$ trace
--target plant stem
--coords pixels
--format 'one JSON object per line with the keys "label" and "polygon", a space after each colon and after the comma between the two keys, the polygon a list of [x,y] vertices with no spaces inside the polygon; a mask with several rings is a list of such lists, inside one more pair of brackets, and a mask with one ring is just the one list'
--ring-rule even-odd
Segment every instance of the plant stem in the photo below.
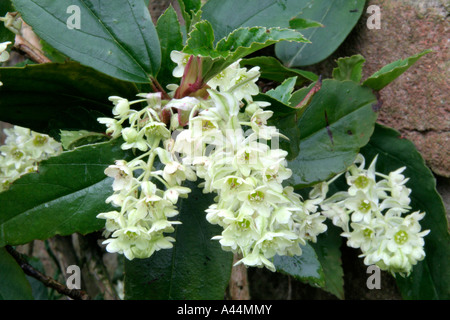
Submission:
{"label": "plant stem", "polygon": [[27,275],[32,277],[43,283],[47,287],[54,289],[58,292],[67,296],[75,300],[90,300],[90,298],[83,290],[75,289],[69,289],[68,287],[45,275],[31,266],[20,253],[13,249],[11,246],[8,245],[5,247],[8,252],[16,261],[22,269]]}

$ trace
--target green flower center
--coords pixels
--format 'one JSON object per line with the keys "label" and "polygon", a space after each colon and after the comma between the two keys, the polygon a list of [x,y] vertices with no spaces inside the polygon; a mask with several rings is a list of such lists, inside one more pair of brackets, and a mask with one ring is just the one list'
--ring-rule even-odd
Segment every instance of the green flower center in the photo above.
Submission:
{"label": "green flower center", "polygon": [[362,200],[364,201],[361,201],[359,206],[358,209],[361,212],[366,213],[370,211],[371,207],[370,201],[366,200]]}
{"label": "green flower center", "polygon": [[202,129],[203,131],[207,131],[215,128],[214,124],[209,120],[203,120],[202,123]]}
{"label": "green flower center", "polygon": [[34,138],[33,143],[36,146],[43,146],[46,142],[47,144],[48,138],[46,136],[40,135],[38,135]]}
{"label": "green flower center", "polygon": [[216,76],[217,79],[223,79],[225,77],[225,73],[223,71],[218,74]]}
{"label": "green flower center", "polygon": [[133,241],[131,240],[136,240],[138,238],[138,234],[136,232],[132,231],[127,231],[125,234],[128,239],[128,240]]}
{"label": "green flower center", "polygon": [[250,226],[250,221],[246,219],[244,219],[244,220],[238,223],[239,228],[242,230],[247,230]]}
{"label": "green flower center", "polygon": [[14,159],[18,160],[22,158],[24,154],[22,151],[18,150],[14,150],[12,153],[12,155],[14,158]]}
{"label": "green flower center", "polygon": [[373,233],[374,232],[370,229],[366,228],[365,230],[364,228],[363,234],[365,238],[371,238]]}
{"label": "green flower center", "polygon": [[228,182],[230,189],[234,189],[240,186],[242,184],[240,183],[239,183],[237,178],[230,178],[228,181]]}
{"label": "green flower center", "polygon": [[354,183],[357,188],[362,189],[366,188],[369,184],[369,179],[367,177],[363,176],[359,176],[354,182]]}
{"label": "green flower center", "polygon": [[260,202],[264,200],[264,193],[260,191],[256,191],[252,193],[248,196],[248,199],[253,202]]}
{"label": "green flower center", "polygon": [[408,240],[408,233],[403,230],[399,230],[394,236],[394,240],[397,244],[401,245],[405,244]]}

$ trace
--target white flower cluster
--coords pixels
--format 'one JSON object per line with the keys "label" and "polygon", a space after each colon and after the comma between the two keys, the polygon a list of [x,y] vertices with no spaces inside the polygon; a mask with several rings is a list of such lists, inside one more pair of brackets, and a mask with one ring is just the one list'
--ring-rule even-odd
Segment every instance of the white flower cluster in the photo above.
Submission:
{"label": "white flower cluster", "polygon": [[24,174],[37,171],[39,162],[58,155],[62,152],[61,144],[47,135],[38,133],[19,126],[3,130],[6,136],[4,145],[0,146],[0,192],[7,190],[12,182],[16,180]]}
{"label": "white flower cluster", "polygon": [[345,174],[346,181],[349,187],[347,191],[338,192],[327,199],[321,204],[322,214],[332,220],[335,225],[343,228],[342,236],[347,238],[347,245],[354,248],[360,248],[366,265],[375,265],[392,273],[409,274],[413,266],[425,257],[423,237],[428,234],[430,230],[422,231],[419,221],[424,217],[425,213],[415,212],[406,215],[410,210],[410,189],[405,186],[408,179],[401,173],[406,169],[404,167],[385,175],[375,171],[377,157],[374,158],[368,169],[365,169],[365,158],[359,154],[354,164],[348,168]]}
{"label": "white flower cluster", "polygon": [[[113,186],[114,194],[106,200],[121,209],[99,214],[98,217],[106,220],[105,235],[110,238],[105,241],[107,251],[123,253],[128,259],[149,257],[157,250],[171,247],[174,239],[164,235],[174,231],[173,225],[180,222],[167,220],[179,214],[175,206],[179,196],[186,196],[190,189],[181,186],[184,180],[196,181],[197,177],[205,179],[201,185],[205,192],[215,192],[218,196],[207,212],[207,221],[223,226],[224,232],[213,239],[219,239],[223,249],[243,254],[242,263],[253,266],[265,266],[274,271],[274,265],[270,260],[275,254],[286,255],[301,254],[300,245],[308,240],[315,241],[318,234],[325,231],[324,217],[317,212],[318,205],[323,199],[318,197],[304,202],[290,187],[283,187],[281,182],[290,177],[291,172],[286,166],[286,151],[268,147],[267,141],[279,136],[276,128],[266,124],[273,112],[262,109],[268,104],[252,101],[252,96],[260,92],[256,83],[259,73],[259,68],[248,69],[240,68],[238,61],[208,82],[208,98],[184,97],[180,99],[161,100],[161,94],[140,95],[143,99],[130,102],[120,97],[112,97],[114,118],[99,118],[100,122],[107,126],[107,132],[113,137],[123,136],[124,142],[122,149],[139,149],[142,154],[128,163],[121,159],[104,171],[107,175],[114,178]],[[183,54],[174,52],[171,57],[178,63],[173,76],[182,77],[187,59]],[[163,170],[154,170],[153,163],[156,155],[164,166]],[[130,105],[135,103],[147,103],[140,111],[130,109]],[[171,118],[167,126],[161,119],[167,115]],[[176,90],[176,84],[167,86]]]}
{"label": "white flower cluster", "polygon": [[213,192],[217,193],[216,202],[208,208],[206,218],[210,223],[219,225],[224,228],[222,234],[212,238],[219,240],[223,249],[241,254],[243,258],[238,262],[250,266],[264,266],[274,272],[275,268],[271,260],[276,255],[301,255],[300,245],[308,240],[315,241],[318,234],[326,231],[326,226],[323,222],[326,218],[317,213],[317,206],[323,199],[319,198],[304,201],[294,192],[292,187],[283,187],[282,182],[291,176],[291,170],[287,168],[286,151],[268,146],[267,141],[279,137],[278,129],[266,124],[273,112],[264,110],[265,103],[252,101],[252,96],[259,92],[255,83],[260,72],[257,67],[250,70],[239,68],[239,60],[210,81],[209,99],[199,105],[196,116],[190,119],[189,128],[182,131],[177,137],[174,149],[182,154],[183,163],[193,165],[198,177],[205,179],[201,185],[206,193]]}
{"label": "white flower cluster", "polygon": [[[184,181],[202,179],[199,185],[205,193],[216,193],[215,200],[206,211],[206,220],[222,227],[224,231],[212,239],[218,240],[224,250],[231,251],[243,257],[238,263],[276,270],[271,258],[277,255],[301,255],[301,246],[308,241],[317,242],[317,236],[328,229],[324,221],[328,218],[344,230],[343,236],[347,237],[349,246],[362,249],[366,264],[374,264],[392,272],[409,272],[412,266],[424,257],[423,238],[429,231],[420,232],[420,221],[425,214],[417,212],[402,217],[410,208],[409,190],[405,185],[407,179],[401,174],[404,168],[391,172],[387,177],[375,171],[376,158],[368,169],[364,169],[365,161],[361,154],[345,174],[349,186],[348,190],[326,198],[330,181],[316,184],[306,200],[282,183],[293,174],[287,166],[287,152],[277,148],[280,135],[276,127],[267,124],[273,112],[265,109],[269,103],[253,101],[253,96],[260,92],[256,82],[260,74],[258,66],[249,70],[241,68],[238,60],[210,80],[204,97],[187,96],[177,99],[178,84],[167,85],[171,93],[163,99],[160,93],[140,94],[141,99],[131,102],[121,97],[111,97],[114,118],[99,118],[113,138],[121,136],[125,140],[121,148],[139,150],[139,155],[131,161],[119,160],[104,171],[107,175],[114,178],[113,187],[114,193],[106,200],[121,209],[99,214],[98,217],[106,220],[105,235],[110,238],[105,241],[108,251],[123,253],[128,259],[149,257],[157,250],[172,247],[174,239],[166,234],[174,231],[173,225],[181,222],[168,220],[178,214],[176,206],[179,197],[186,197],[191,190],[182,186]],[[176,77],[183,77],[190,56],[179,52],[172,52],[171,57],[177,65],[172,74]],[[131,109],[130,104],[146,104],[140,111]],[[156,156],[162,165],[154,167]],[[376,182],[376,175],[383,179]]]}
{"label": "white flower cluster", "polygon": [[[109,252],[118,252],[123,254],[129,259],[150,257],[154,252],[164,248],[171,248],[174,239],[165,235],[174,231],[173,225],[180,222],[167,220],[179,214],[175,206],[179,196],[184,196],[190,192],[189,188],[182,187],[181,184],[185,179],[196,180],[195,173],[189,168],[179,163],[170,151],[172,143],[170,131],[160,119],[162,108],[161,93],[156,93],[145,95],[140,95],[143,99],[131,101],[115,96],[109,98],[114,104],[113,112],[114,118],[99,118],[98,121],[106,125],[108,134],[115,138],[121,136],[125,142],[121,145],[122,150],[137,149],[143,153],[130,161],[119,160],[105,170],[105,174],[114,179],[112,186],[114,193],[105,201],[121,209],[108,212],[100,213],[97,217],[106,220],[105,235],[110,238],[105,240],[106,248]],[[156,157],[165,165],[164,170],[156,170],[154,166]],[[131,109],[132,104],[146,103],[145,107],[138,111]]]}

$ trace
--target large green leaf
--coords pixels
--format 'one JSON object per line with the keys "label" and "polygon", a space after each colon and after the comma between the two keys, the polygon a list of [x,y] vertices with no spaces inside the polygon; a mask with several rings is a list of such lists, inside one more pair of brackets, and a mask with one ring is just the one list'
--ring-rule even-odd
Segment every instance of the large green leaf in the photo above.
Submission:
{"label": "large green leaf", "polygon": [[371,88],[375,90],[381,90],[390,83],[411,67],[416,61],[426,54],[431,52],[431,50],[425,50],[417,54],[409,57],[408,58],[395,61],[385,66],[376,72],[364,81],[363,85]]}
{"label": "large green leaf", "polygon": [[437,299],[446,300],[450,299],[450,238],[444,205],[440,196],[437,192],[435,179],[432,173],[427,167],[422,157],[412,142],[402,138],[400,134],[394,130],[383,126],[377,125],[369,143],[360,151],[367,159],[371,159],[378,154],[376,171],[387,173],[402,167],[407,166],[403,174],[410,179],[406,184],[411,190],[411,203],[412,211],[426,212],[425,218],[421,222],[423,230],[431,230],[425,238],[425,246],[426,258],[412,269],[414,270],[408,278],[397,277],[397,283],[404,299]]}
{"label": "large green leaf", "polygon": [[14,245],[23,244],[35,239],[46,239],[55,235],[67,235],[77,232],[84,234],[99,230],[104,226],[104,221],[95,217],[98,213],[111,210],[111,206],[105,203],[106,198],[112,194],[112,178],[106,177],[103,170],[117,159],[127,159],[129,154],[120,149],[120,140],[114,140],[107,142],[80,147],[44,161],[40,164],[38,172],[25,175],[13,183],[9,190],[0,193],[0,247],[9,244]]}
{"label": "large green leaf", "polygon": [[32,290],[30,284],[27,279],[24,273],[13,257],[9,254],[5,248],[0,248],[0,300],[33,300]]}
{"label": "large green leaf", "polygon": [[209,21],[213,27],[217,42],[218,41],[236,29],[243,27],[252,27],[256,26],[269,27],[277,27],[288,28],[290,19],[294,17],[308,4],[309,0],[286,0],[282,1],[276,0],[249,0],[245,1],[239,0],[209,0],[202,8],[203,13],[202,18]]}
{"label": "large green leaf", "polygon": [[152,257],[145,259],[134,259],[125,263],[125,298],[130,300],[157,299],[166,300],[170,299],[179,300],[202,300],[223,299],[226,287],[229,281],[233,256],[230,252],[224,252],[217,241],[211,240],[213,236],[220,234],[222,228],[209,224],[206,220],[204,211],[213,201],[214,196],[210,194],[204,194],[193,182],[186,185],[193,190],[187,199],[182,199],[179,203],[180,215],[176,218],[183,223],[177,226],[174,235],[176,241],[172,249],[164,249],[155,253]]}
{"label": "large green leaf", "polygon": [[325,286],[325,277],[323,269],[317,255],[311,245],[307,244],[302,247],[302,255],[298,256],[275,256],[273,262],[277,271],[291,276],[300,281],[311,284],[312,286],[319,287]]}
{"label": "large green leaf", "polygon": [[[276,112],[273,117],[272,124],[276,125],[283,134],[287,135],[293,144],[298,144],[299,152],[292,152],[293,148],[289,147],[290,153],[288,157],[289,167],[293,170],[293,175],[288,182],[297,188],[308,186],[327,179],[344,170],[353,162],[360,148],[364,146],[370,139],[377,116],[377,100],[370,89],[362,87],[352,81],[340,81],[327,79],[323,81],[321,88],[313,97],[310,103],[301,111],[290,107],[290,112],[284,113]],[[309,92],[308,88],[301,91],[301,95],[293,95],[290,102],[294,107]]]}
{"label": "large green leaf", "polygon": [[345,39],[356,24],[364,10],[365,0],[356,0],[352,1],[344,0],[318,0],[316,1],[303,1],[308,3],[296,18],[301,18],[316,21],[324,25],[324,28],[313,28],[301,31],[304,35],[312,43],[280,43],[276,45],[275,50],[277,57],[284,62],[287,67],[297,67],[310,65],[322,61],[334,52]]}
{"label": "large green leaf", "polygon": [[0,120],[29,128],[41,132],[48,132],[53,129],[74,129],[99,130],[104,131],[103,127],[97,122],[96,118],[104,114],[110,116],[113,104],[108,100],[109,96],[115,95],[133,99],[138,92],[136,85],[116,79],[74,62],[63,64],[51,63],[47,64],[27,66],[23,68],[0,68],[0,81],[4,82],[0,89]]}
{"label": "large green leaf", "polygon": [[[150,82],[149,78],[155,76],[160,68],[161,54],[157,33],[146,5],[143,0],[118,0],[110,1],[88,0],[13,0],[14,7],[22,14],[24,20],[32,26],[37,35],[58,51],[79,62],[116,78],[141,83]],[[72,20],[79,18],[80,28],[70,28]],[[72,8],[78,8],[79,12],[70,10]]]}

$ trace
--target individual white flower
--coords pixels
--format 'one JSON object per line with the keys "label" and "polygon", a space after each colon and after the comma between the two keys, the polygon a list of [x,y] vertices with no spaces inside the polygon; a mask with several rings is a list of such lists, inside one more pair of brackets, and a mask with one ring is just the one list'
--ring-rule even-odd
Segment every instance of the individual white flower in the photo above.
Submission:
{"label": "individual white flower", "polygon": [[116,119],[104,117],[101,117],[96,120],[100,123],[106,125],[107,129],[105,133],[109,135],[113,138],[115,138],[119,137],[122,133],[122,126],[119,121],[116,120]]}
{"label": "individual white flower", "polygon": [[185,68],[189,60],[190,55],[177,51],[173,50],[170,54],[170,56],[171,60],[177,64],[173,71],[173,76],[177,78],[181,78],[183,76]]}
{"label": "individual white flower", "polygon": [[[353,165],[349,167],[345,174],[347,183],[349,187],[348,191],[349,195],[353,196],[360,191],[371,195],[375,192],[374,188],[376,185],[375,168],[377,160],[377,157],[374,158],[368,169],[364,169],[365,159],[359,154]],[[362,164],[359,167],[355,164],[360,163]]]}
{"label": "individual white flower", "polygon": [[258,78],[260,74],[260,67],[253,67],[252,69],[248,70],[244,68],[240,69],[236,80],[234,85],[230,89],[235,97],[240,100],[252,101],[252,96],[259,94],[259,88],[256,82],[257,82]]}
{"label": "individual white flower", "polygon": [[[424,215],[418,212],[416,212],[409,215],[403,219],[401,224],[390,226],[386,231],[386,242],[385,246],[387,251],[391,254],[389,258],[385,263],[388,267],[397,270],[401,269],[408,270],[419,261],[423,260],[425,256],[424,245],[424,238],[430,231],[428,230],[422,231],[418,221],[422,219]],[[405,256],[408,262],[407,263],[403,260],[398,260],[400,256]],[[405,262],[408,268],[404,267]]]}
{"label": "individual white flower", "polygon": [[192,191],[188,188],[180,186],[174,186],[170,188],[169,188],[164,191],[164,199],[166,199],[175,204],[177,203],[179,197],[184,197],[189,193]]}
{"label": "individual white flower", "polygon": [[228,91],[236,82],[236,81],[240,67],[240,59],[230,65],[207,82],[208,86],[219,91],[224,92]]}
{"label": "individual white flower", "polygon": [[112,110],[113,115],[120,119],[125,118],[128,114],[130,110],[130,105],[128,100],[124,98],[116,96],[111,96],[110,95],[109,100],[113,102],[114,106]]}
{"label": "individual white flower", "polygon": [[144,133],[146,133],[142,130],[138,132],[136,129],[129,127],[122,129],[122,135],[125,141],[120,147],[124,150],[136,148],[142,151],[147,151],[148,149],[148,145],[145,140],[144,137]]}
{"label": "individual white flower", "polygon": [[107,245],[106,250],[111,253],[116,253],[116,252],[124,254],[127,259],[132,260],[137,257],[139,258],[146,257],[142,253],[149,249],[148,247],[150,238],[147,233],[145,228],[137,226],[130,226],[132,227],[127,227],[116,230],[112,235],[112,237],[102,242]]}
{"label": "individual white flower", "polygon": [[110,165],[104,171],[107,176],[114,178],[113,184],[112,186],[114,191],[126,190],[130,190],[134,183],[133,170],[128,166],[128,162],[124,160],[116,160],[114,165]]}
{"label": "individual white flower", "polygon": [[230,92],[239,101],[244,99],[247,101],[252,101],[251,96],[259,94],[259,88],[256,83],[260,74],[259,67],[255,67],[249,70],[245,68],[240,68],[240,59],[229,66],[217,75],[207,82],[211,88],[216,89],[222,93],[225,92]]}
{"label": "individual white flower", "polygon": [[176,161],[170,161],[166,163],[164,169],[162,175],[165,180],[170,186],[179,185],[187,179],[191,181],[196,181],[196,176],[192,169],[187,166],[183,165]]}
{"label": "individual white flower", "polygon": [[123,215],[117,211],[111,211],[107,212],[101,213],[97,215],[97,218],[106,220],[105,225],[105,231],[104,235],[108,237],[111,234],[115,231],[122,228],[126,227],[126,221]]}
{"label": "individual white flower", "polygon": [[369,251],[373,248],[377,248],[379,246],[380,238],[376,236],[378,235],[380,226],[377,223],[377,221],[373,219],[368,223],[351,223],[352,232],[347,231],[343,233],[342,236],[348,238],[347,245],[353,248],[361,248],[363,252]]}
{"label": "individual white flower", "polygon": [[317,236],[326,231],[328,226],[323,222],[327,219],[321,213],[317,212],[317,213],[305,215],[301,215],[302,217],[299,222],[299,236],[303,239],[309,240],[313,242],[317,242]]}
{"label": "individual white flower", "polygon": [[373,217],[372,213],[378,209],[378,207],[376,203],[364,193],[360,191],[358,191],[355,196],[347,198],[344,202],[346,208],[352,211],[351,218],[352,222],[358,222],[363,221],[367,224]]}
{"label": "individual white flower", "polygon": [[53,139],[47,135],[35,132],[31,132],[31,139],[24,143],[24,148],[28,149],[31,157],[38,159],[43,159],[47,158],[47,155],[57,154],[61,152],[61,144]]}
{"label": "individual white flower", "polygon": [[321,205],[322,214],[326,217],[331,220],[334,225],[342,228],[344,232],[349,232],[350,213],[351,211],[346,208],[342,204],[332,203],[326,203]]}
{"label": "individual white flower", "polygon": [[0,44],[0,63],[2,63],[8,60],[10,56],[9,54],[6,50],[8,45],[9,45],[12,43],[9,41],[1,43]]}

